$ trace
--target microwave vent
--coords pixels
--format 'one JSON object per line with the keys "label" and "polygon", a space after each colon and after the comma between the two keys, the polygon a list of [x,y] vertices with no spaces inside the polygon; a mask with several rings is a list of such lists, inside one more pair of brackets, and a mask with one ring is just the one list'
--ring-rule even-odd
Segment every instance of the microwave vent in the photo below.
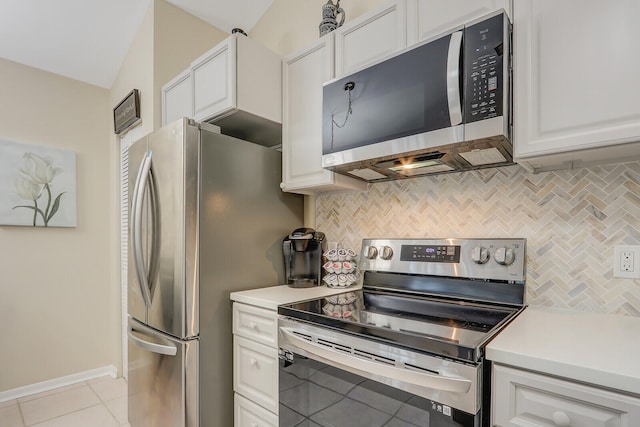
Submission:
{"label": "microwave vent", "polygon": [[367,181],[378,180],[387,178],[386,176],[379,173],[373,170],[369,169],[355,169],[346,172],[350,174]]}
{"label": "microwave vent", "polygon": [[474,166],[489,165],[489,164],[504,163],[508,161],[497,148],[491,147],[493,148],[482,149],[478,149],[458,154],[465,159],[468,163]]}

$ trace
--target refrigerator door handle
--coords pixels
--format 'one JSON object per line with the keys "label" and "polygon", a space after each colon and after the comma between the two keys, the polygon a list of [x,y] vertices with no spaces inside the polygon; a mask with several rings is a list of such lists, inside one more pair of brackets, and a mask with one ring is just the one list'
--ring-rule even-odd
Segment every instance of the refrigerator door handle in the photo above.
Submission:
{"label": "refrigerator door handle", "polygon": [[[152,153],[151,150],[147,150],[140,166],[132,199],[131,220],[132,243],[134,264],[135,269],[143,299],[147,307],[151,307],[151,290],[153,285],[151,283],[156,274],[158,269],[159,251],[158,245],[160,240],[157,213],[157,205],[155,185],[151,168]],[[143,216],[142,207],[144,200],[145,188],[148,184],[149,191],[152,222],[152,242],[149,271],[147,272],[145,268],[142,247],[142,224]]]}
{"label": "refrigerator door handle", "polygon": [[[175,356],[177,353],[177,347],[168,341],[166,345],[159,344],[147,341],[137,337],[133,334],[134,330],[133,326],[129,325],[128,332],[127,334],[130,340],[136,345],[145,350],[160,354],[171,356]],[[141,331],[134,331],[139,333]]]}

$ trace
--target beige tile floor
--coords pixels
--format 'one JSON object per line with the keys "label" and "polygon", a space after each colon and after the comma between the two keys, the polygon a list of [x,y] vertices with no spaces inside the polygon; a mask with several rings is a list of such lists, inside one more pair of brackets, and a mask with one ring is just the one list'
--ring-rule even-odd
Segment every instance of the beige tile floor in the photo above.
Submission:
{"label": "beige tile floor", "polygon": [[78,383],[41,393],[23,397],[18,399],[0,403],[0,426],[5,427],[116,427],[124,426],[129,427],[127,420],[127,384],[123,378],[114,379],[107,376],[92,380]]}

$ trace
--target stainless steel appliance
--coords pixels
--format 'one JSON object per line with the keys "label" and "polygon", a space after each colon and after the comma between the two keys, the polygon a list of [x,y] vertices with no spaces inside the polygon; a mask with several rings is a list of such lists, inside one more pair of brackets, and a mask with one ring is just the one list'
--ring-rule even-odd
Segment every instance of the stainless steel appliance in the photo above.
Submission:
{"label": "stainless steel appliance", "polygon": [[134,143],[129,150],[129,177],[130,229],[128,290],[129,337],[128,358],[128,400],[129,422],[132,427],[216,427],[233,425],[232,350],[230,292],[265,285],[280,283],[284,280],[281,241],[293,225],[302,223],[303,202],[300,197],[280,192],[281,155],[278,151],[216,133],[213,126],[183,119],[169,125]]}
{"label": "stainless steel appliance", "polygon": [[286,283],[292,287],[311,287],[321,285],[322,269],[322,256],[326,245],[325,234],[310,228],[299,228],[292,231],[283,241],[283,255],[284,259]]}
{"label": "stainless steel appliance", "polygon": [[334,296],[279,306],[280,388],[280,427],[295,425],[305,420],[319,426],[359,426],[376,427],[392,425],[432,427],[472,427],[489,426],[490,377],[491,365],[484,357],[485,345],[524,308],[526,245],[525,239],[364,239],[359,265],[364,274],[363,288]]}
{"label": "stainless steel appliance", "polygon": [[333,171],[370,182],[512,164],[511,123],[511,25],[504,11],[499,11],[406,50],[388,59],[345,77],[326,83],[323,89],[323,149],[322,166]]}

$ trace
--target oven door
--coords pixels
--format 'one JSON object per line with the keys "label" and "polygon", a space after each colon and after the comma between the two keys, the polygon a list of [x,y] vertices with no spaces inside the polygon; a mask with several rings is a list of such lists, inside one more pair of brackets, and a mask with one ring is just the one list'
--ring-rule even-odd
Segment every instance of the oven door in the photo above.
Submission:
{"label": "oven door", "polygon": [[481,416],[480,399],[481,375],[479,366],[470,366],[417,353],[281,317],[279,323],[280,370],[279,375],[279,427],[306,425],[326,427],[345,426],[376,427],[380,426],[479,427]]}

